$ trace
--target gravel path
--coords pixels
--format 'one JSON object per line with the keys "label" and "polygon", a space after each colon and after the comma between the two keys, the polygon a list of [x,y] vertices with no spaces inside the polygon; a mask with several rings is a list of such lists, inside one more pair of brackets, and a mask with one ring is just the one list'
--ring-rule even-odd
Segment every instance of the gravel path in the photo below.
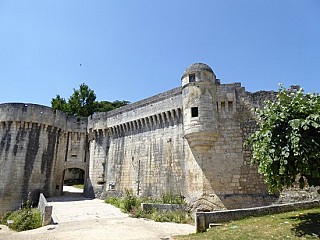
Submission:
{"label": "gravel path", "polygon": [[171,236],[176,235],[194,233],[195,227],[188,224],[160,223],[145,219],[130,218],[127,214],[122,213],[119,209],[105,203],[101,200],[97,199],[88,199],[83,197],[80,190],[70,187],[64,187],[65,194],[60,197],[56,197],[48,198],[49,204],[53,206],[53,218],[56,224],[43,227],[38,229],[17,233],[9,230],[6,226],[0,225],[0,239],[7,240],[11,239],[20,240],[80,240],[85,239],[96,240],[121,239],[125,240],[142,239],[170,239]]}

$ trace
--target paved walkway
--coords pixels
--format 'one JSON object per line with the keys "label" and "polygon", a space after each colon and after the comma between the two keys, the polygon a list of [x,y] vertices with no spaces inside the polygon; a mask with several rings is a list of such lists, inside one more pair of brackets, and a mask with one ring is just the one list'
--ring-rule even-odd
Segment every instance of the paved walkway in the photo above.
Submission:
{"label": "paved walkway", "polygon": [[144,239],[148,240],[159,239],[170,239],[171,236],[176,235],[187,234],[195,232],[195,227],[188,224],[160,223],[145,219],[130,218],[127,214],[122,213],[119,209],[105,203],[101,200],[97,199],[88,199],[83,197],[80,190],[70,187],[64,187],[64,196],[48,198],[49,204],[53,206],[53,218],[56,224],[43,227],[38,229],[17,233],[10,231],[4,226],[0,224],[0,239],[7,240],[11,239],[20,240],[80,240],[85,239],[96,240],[121,239],[125,240]]}

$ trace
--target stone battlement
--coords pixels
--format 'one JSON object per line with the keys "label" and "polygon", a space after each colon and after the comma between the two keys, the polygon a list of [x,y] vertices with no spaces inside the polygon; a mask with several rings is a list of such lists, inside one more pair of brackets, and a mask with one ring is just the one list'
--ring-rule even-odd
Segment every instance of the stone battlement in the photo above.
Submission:
{"label": "stone battlement", "polygon": [[63,112],[58,110],[56,111],[49,107],[35,104],[25,103],[5,103],[0,105],[0,122],[14,122],[35,123],[43,125],[55,127],[67,131],[74,132],[86,132],[87,124],[87,118],[82,118],[80,119],[76,117],[68,115]]}
{"label": "stone battlement", "polygon": [[[248,196],[268,194],[262,176],[258,174],[256,166],[250,166],[251,151],[243,147],[243,142],[255,129],[256,125],[251,108],[262,107],[265,101],[274,99],[276,93],[264,91],[254,93],[246,92],[240,83],[222,84],[208,65],[201,63],[190,65],[184,72],[181,79],[181,86],[106,113],[95,113],[87,118],[79,118],[67,115],[60,111],[54,111],[49,107],[26,103],[10,103],[0,104],[0,217],[5,211],[18,208],[21,200],[30,192],[35,195],[43,192],[46,197],[62,194],[62,190],[65,171],[71,168],[78,168],[84,170],[84,195],[102,197],[108,195],[122,195],[128,188],[137,196],[160,196],[167,193],[182,195],[194,210],[211,210],[240,207],[244,205],[240,201]],[[261,205],[261,198],[252,197],[252,205]]]}

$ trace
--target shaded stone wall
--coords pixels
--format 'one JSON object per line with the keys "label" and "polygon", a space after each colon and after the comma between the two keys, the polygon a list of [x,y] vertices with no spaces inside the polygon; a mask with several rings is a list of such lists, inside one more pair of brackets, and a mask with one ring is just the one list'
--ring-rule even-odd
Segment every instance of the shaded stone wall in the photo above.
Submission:
{"label": "shaded stone wall", "polygon": [[[84,122],[83,127],[79,128],[79,122],[73,123],[71,119],[61,112],[53,112],[51,108],[30,104],[0,104],[0,215],[9,210],[13,210],[19,208],[21,202],[27,199],[29,192],[32,199],[36,204],[40,191],[47,196],[60,194],[62,190],[62,174],[66,160],[69,160],[67,148],[67,132],[74,134],[78,131],[86,132],[86,122]],[[79,151],[83,156],[83,147]],[[85,144],[83,140],[78,146]],[[82,159],[77,158],[77,161],[82,161]],[[66,123],[71,120],[72,124]]]}

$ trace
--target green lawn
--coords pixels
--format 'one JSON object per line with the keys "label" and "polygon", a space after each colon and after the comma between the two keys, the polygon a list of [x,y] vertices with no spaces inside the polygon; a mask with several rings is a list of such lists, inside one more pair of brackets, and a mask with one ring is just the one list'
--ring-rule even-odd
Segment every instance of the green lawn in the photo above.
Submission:
{"label": "green lawn", "polygon": [[320,208],[315,208],[313,209],[296,211],[292,212],[272,215],[257,217],[252,217],[241,220],[228,222],[208,230],[207,232],[188,235],[189,236],[181,236],[174,238],[179,240],[196,239],[211,239],[224,240],[239,239],[243,240],[250,239],[266,240],[275,239],[279,240],[288,239],[320,239]]}
{"label": "green lawn", "polygon": [[76,188],[83,189],[84,188],[84,184],[74,184],[76,185],[71,185]]}

